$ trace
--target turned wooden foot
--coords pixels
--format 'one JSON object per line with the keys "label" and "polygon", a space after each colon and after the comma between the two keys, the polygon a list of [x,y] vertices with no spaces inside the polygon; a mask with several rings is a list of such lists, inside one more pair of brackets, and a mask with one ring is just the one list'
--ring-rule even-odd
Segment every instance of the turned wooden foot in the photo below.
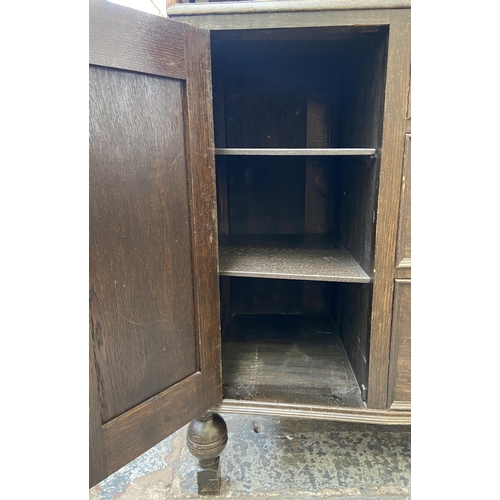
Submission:
{"label": "turned wooden foot", "polygon": [[203,495],[219,495],[221,478],[219,463],[219,456],[224,449],[226,445],[228,437],[227,427],[224,420],[219,414],[209,411],[204,413],[189,424],[187,431],[187,445],[190,452],[198,461],[197,481],[198,483],[198,494]]}

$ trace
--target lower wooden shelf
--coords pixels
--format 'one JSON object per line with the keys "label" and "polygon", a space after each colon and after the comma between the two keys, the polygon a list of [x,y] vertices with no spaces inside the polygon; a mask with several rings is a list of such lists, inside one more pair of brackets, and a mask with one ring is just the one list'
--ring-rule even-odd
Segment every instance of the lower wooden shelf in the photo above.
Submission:
{"label": "lower wooden shelf", "polygon": [[340,338],[329,316],[275,315],[236,315],[226,324],[222,341],[223,384],[224,398],[232,400],[268,402],[331,407],[367,408],[361,397],[361,393]]}
{"label": "lower wooden shelf", "polygon": [[296,235],[262,236],[247,235],[226,237],[221,238],[219,249],[219,272],[220,276],[252,277],[322,281],[366,283],[372,282],[370,278],[347,250],[318,235],[310,235],[306,236]]}

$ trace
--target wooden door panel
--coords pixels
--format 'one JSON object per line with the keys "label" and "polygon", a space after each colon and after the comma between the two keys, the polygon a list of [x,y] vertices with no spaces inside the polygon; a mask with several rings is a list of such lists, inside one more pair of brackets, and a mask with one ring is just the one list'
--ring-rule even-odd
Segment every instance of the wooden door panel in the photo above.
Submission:
{"label": "wooden door panel", "polygon": [[90,18],[90,231],[90,329],[91,347],[90,388],[91,487],[222,399],[218,298],[215,180],[211,122],[209,37],[207,32],[112,4],[91,1]]}
{"label": "wooden door panel", "polygon": [[390,362],[389,387],[389,403],[390,409],[409,409],[411,398],[411,280],[405,279],[396,279],[395,284]]}
{"label": "wooden door panel", "polygon": [[[91,131],[90,161],[92,166],[90,187],[91,294],[92,325],[94,336],[106,331],[96,350],[96,361],[101,368],[101,415],[105,423],[197,371],[196,348],[195,325],[192,289],[193,275],[190,254],[191,243],[186,162],[184,151],[182,92],[180,81],[92,66],[90,73]],[[174,307],[176,302],[183,307]]]}

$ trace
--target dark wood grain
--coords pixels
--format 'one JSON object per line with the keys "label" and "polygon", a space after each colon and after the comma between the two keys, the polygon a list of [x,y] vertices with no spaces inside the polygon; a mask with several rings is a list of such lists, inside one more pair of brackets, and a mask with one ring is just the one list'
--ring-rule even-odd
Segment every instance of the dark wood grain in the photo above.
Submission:
{"label": "dark wood grain", "polygon": [[368,403],[369,407],[387,409],[388,363],[390,352],[390,327],[392,315],[393,293],[393,278],[398,220],[399,193],[401,184],[401,171],[403,162],[406,103],[408,92],[410,65],[410,10],[397,10],[391,12],[391,25],[389,37],[384,113],[384,124],[380,165],[380,178],[376,229],[374,286],[372,307],[370,351],[370,364]]}
{"label": "dark wood grain", "polygon": [[186,79],[186,64],[184,46],[184,36],[186,28],[184,24],[166,20],[162,17],[146,14],[136,10],[127,8],[102,0],[90,0],[89,23],[89,60],[90,64],[117,68],[182,79]]}
{"label": "dark wood grain", "polygon": [[219,272],[221,276],[260,277],[264,278],[365,283],[369,283],[370,279],[359,265],[345,249],[336,247],[327,243],[323,245],[315,244],[308,244],[308,240],[300,237],[287,236],[277,237],[272,236],[268,238],[233,237],[221,244],[219,251]]}
{"label": "dark wood grain", "polygon": [[154,397],[104,425],[103,430],[107,452],[106,456],[109,474],[116,471],[158,443],[162,438],[166,437],[183,425],[197,417],[200,413],[200,404],[194,405],[192,400],[200,402],[202,398],[202,377],[201,373],[196,373],[158,394]]}
{"label": "dark wood grain", "polygon": [[[163,19],[160,25],[146,21],[142,13],[117,6],[116,16],[108,11],[100,18],[98,13],[91,18],[92,32],[116,21],[123,35],[142,47],[131,50],[123,71],[115,66],[122,60],[113,56],[112,39],[101,37],[99,43],[107,45],[100,55],[109,59],[109,69],[104,59],[90,69],[90,262],[91,414],[91,486],[116,470],[221,400],[222,393],[219,314],[216,299],[218,292],[215,180],[212,122],[209,41],[208,33],[182,26],[182,58],[186,52],[185,82],[179,80],[181,73],[173,73],[167,63],[170,57],[167,50],[165,68],[141,65],[143,51],[156,36],[175,49],[180,31],[176,23]],[[149,31],[146,37],[136,37],[146,23]],[[120,24],[125,15],[128,23]],[[144,74],[146,70],[160,74]],[[172,57],[172,69],[177,64]]]}
{"label": "dark wood grain", "polygon": [[346,356],[339,337],[330,318],[325,316],[281,315],[242,315],[233,317],[226,327],[223,345],[224,394],[226,398],[251,401],[266,401],[296,404],[311,404],[329,406],[364,407],[359,388]]}
{"label": "dark wood grain", "polygon": [[411,134],[406,134],[405,139],[405,143],[401,189],[399,212],[399,218],[397,244],[396,251],[396,267],[403,268],[411,267]]}
{"label": "dark wood grain", "polygon": [[[390,24],[390,11],[386,9],[360,10],[345,10],[303,11],[272,13],[274,12],[237,12],[224,14],[220,13],[211,13],[190,15],[180,6],[174,6],[167,10],[168,16],[178,21],[211,30],[232,30],[239,29],[243,30],[254,29],[283,28],[311,27],[346,26],[377,26]],[[329,2],[323,2],[323,8],[328,9]],[[308,0],[302,4],[309,4]],[[254,2],[264,4],[268,2]]]}
{"label": "dark wood grain", "polygon": [[105,423],[198,370],[196,355],[195,324],[192,291],[193,274],[190,253],[189,213],[182,115],[182,89],[179,81],[100,68],[91,68],[90,87],[91,110],[90,189],[90,230],[91,308],[94,328],[105,332],[103,346],[96,349],[96,360],[102,373],[101,412]]}
{"label": "dark wood grain", "polygon": [[390,409],[396,409],[407,408],[411,400],[411,280],[395,280],[394,302],[392,328],[389,382],[389,391],[388,401]]}
{"label": "dark wood grain", "polygon": [[[89,436],[89,477],[90,485],[94,485],[98,483],[107,476],[108,467],[106,457],[106,450],[102,426],[102,420],[100,411],[99,392],[99,381],[98,366],[95,361],[94,344],[94,340],[90,334],[89,339]],[[92,331],[92,326],[90,323],[90,331]]]}
{"label": "dark wood grain", "polygon": [[212,91],[210,48],[210,32],[189,27],[186,32],[185,42],[188,79],[186,85],[187,109],[186,129],[188,133],[187,151],[188,157],[188,178],[190,191],[191,223],[193,247],[192,254],[194,277],[194,294],[199,346],[200,365],[203,376],[201,405],[204,411],[218,403],[222,397],[222,376],[221,369],[219,291],[218,260],[217,211],[213,124]]}

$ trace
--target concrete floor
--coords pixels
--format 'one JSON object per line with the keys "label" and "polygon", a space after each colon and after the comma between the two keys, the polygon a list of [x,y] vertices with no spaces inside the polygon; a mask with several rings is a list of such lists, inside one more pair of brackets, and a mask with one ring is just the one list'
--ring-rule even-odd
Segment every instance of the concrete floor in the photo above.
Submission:
{"label": "concrete floor", "polygon": [[[376,500],[401,500],[410,498],[410,428],[283,418],[223,414],[229,430],[229,442],[221,456],[222,476],[221,498],[257,499],[311,499],[322,498]],[[90,490],[90,500],[156,500],[168,498],[198,498],[195,479],[196,462],[187,449],[185,442],[185,427]]]}

